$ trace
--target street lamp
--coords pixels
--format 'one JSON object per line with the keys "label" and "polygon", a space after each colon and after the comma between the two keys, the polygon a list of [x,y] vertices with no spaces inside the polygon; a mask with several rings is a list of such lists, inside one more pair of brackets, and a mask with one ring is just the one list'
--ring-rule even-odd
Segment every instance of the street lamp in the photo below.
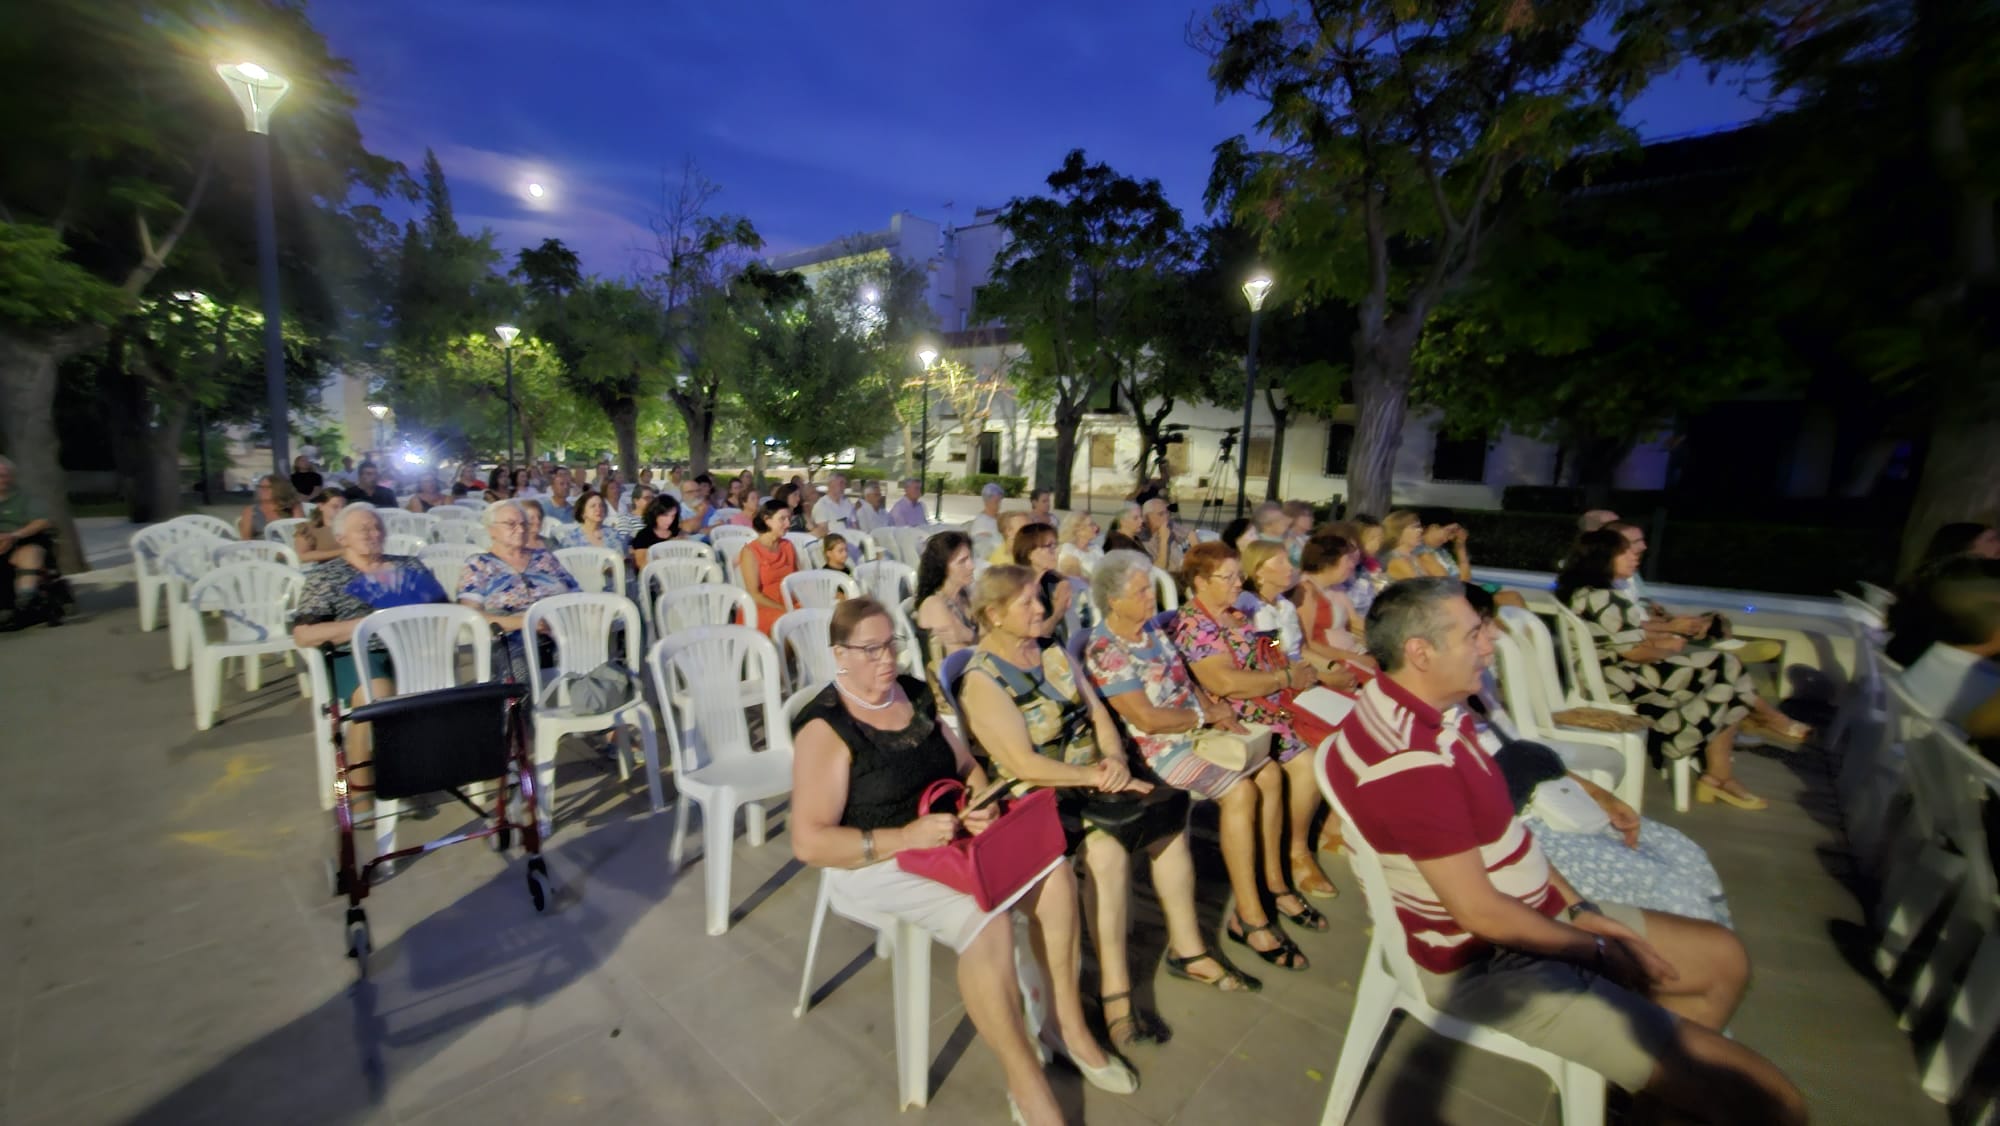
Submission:
{"label": "street lamp", "polygon": [[1241,445],[1238,454],[1238,493],[1235,516],[1242,518],[1246,512],[1248,466],[1252,421],[1253,396],[1256,384],[1258,331],[1261,309],[1274,282],[1267,274],[1259,273],[1245,282],[1241,289],[1251,308],[1251,316],[1247,350]]}
{"label": "street lamp", "polygon": [[281,309],[279,304],[275,220],[271,171],[269,124],[271,113],[289,89],[291,83],[254,62],[221,63],[215,68],[243,113],[246,129],[251,133],[256,184],[259,275],[265,321],[265,373],[269,429],[276,473],[282,478],[289,474],[289,427],[286,401]]}
{"label": "street lamp", "polygon": [[514,343],[520,332],[518,328],[510,324],[497,325],[494,331],[501,341],[505,365],[506,379],[506,409],[505,413],[506,449],[505,461],[511,473],[514,435],[515,409],[511,354]]}
{"label": "street lamp", "polygon": [[[928,476],[928,425],[930,410],[930,372],[938,356],[936,350],[925,346],[916,353],[924,371],[922,382],[923,392],[923,403],[919,457],[920,497]],[[941,520],[942,486],[940,482],[933,518]]]}

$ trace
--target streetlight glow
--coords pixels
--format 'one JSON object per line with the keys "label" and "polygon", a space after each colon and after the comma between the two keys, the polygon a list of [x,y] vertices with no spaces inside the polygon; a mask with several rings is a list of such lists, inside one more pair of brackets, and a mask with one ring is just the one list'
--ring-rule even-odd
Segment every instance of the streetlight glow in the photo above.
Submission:
{"label": "streetlight glow", "polygon": [[1253,312],[1260,311],[1268,293],[1274,284],[1270,276],[1260,273],[1247,280],[1241,288]]}
{"label": "streetlight glow", "polygon": [[290,424],[285,391],[285,365],[277,259],[277,238],[270,160],[269,126],[272,112],[291,86],[289,81],[252,61],[217,64],[216,69],[243,114],[246,130],[253,135],[249,148],[255,179],[255,222],[259,283],[264,314],[266,409],[274,471],[281,480],[290,472]]}
{"label": "streetlight glow", "polygon": [[370,403],[367,408],[370,413],[379,421],[385,419],[388,414],[390,409],[387,405],[378,403]]}
{"label": "streetlight glow", "polygon": [[919,351],[917,355],[924,368],[927,370],[931,368],[937,359],[938,354],[935,350],[928,348],[924,348]]}
{"label": "streetlight glow", "polygon": [[879,291],[873,287],[868,287],[862,291],[861,295],[864,302],[871,305],[877,304],[880,299]]}
{"label": "streetlight glow", "polygon": [[511,347],[521,331],[517,327],[510,324],[503,324],[496,327],[494,331],[501,341],[503,347]]}
{"label": "streetlight glow", "polygon": [[270,77],[269,72],[259,65],[253,62],[238,63],[236,69],[245,76],[255,81],[262,81]]}
{"label": "streetlight glow", "polygon": [[225,82],[244,115],[246,128],[253,133],[268,134],[271,113],[290,88],[290,82],[254,62],[220,63],[215,70]]}

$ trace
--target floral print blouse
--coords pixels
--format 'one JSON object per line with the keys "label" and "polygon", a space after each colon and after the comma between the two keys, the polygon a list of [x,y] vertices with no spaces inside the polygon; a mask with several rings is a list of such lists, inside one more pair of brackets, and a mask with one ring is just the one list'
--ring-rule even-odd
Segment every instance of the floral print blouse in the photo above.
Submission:
{"label": "floral print blouse", "polygon": [[563,567],[550,549],[530,550],[526,567],[518,573],[493,553],[476,554],[467,561],[456,597],[458,601],[472,603],[488,614],[507,615],[522,613],[535,602],[552,595],[579,591],[580,587],[573,576]]}
{"label": "floral print blouse", "polygon": [[[1274,636],[1259,633],[1238,609],[1224,610],[1225,623],[1219,623],[1192,600],[1178,611],[1172,623],[1173,641],[1190,667],[1205,659],[1219,655],[1227,656],[1235,668],[1280,671],[1283,659]],[[1274,747],[1274,756],[1283,760],[1305,746],[1293,729],[1289,712],[1275,695],[1255,698],[1231,698],[1227,700],[1239,720],[1271,726],[1275,739],[1286,746],[1283,752]]]}

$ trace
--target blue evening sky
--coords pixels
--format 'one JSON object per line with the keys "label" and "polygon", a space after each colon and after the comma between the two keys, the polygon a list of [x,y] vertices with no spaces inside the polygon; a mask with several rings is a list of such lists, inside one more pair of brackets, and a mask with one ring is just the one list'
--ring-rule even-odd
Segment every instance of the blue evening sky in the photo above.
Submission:
{"label": "blue evening sky", "polygon": [[[1253,127],[1258,106],[1242,100],[1217,105],[1200,55],[1185,43],[1186,8],[1143,0],[967,0],[947,4],[873,0],[865,4],[763,0],[726,4],[661,3],[657,0],[339,0],[311,10],[336,52],[355,63],[361,127],[371,148],[417,169],[426,145],[437,149],[463,225],[492,228],[507,251],[555,236],[579,250],[590,272],[624,275],[640,263],[663,184],[691,156],[723,190],[718,207],[750,216],[776,253],[882,227],[899,209],[945,222],[969,222],[975,209],[1034,192],[1067,150],[1076,146],[1127,174],[1157,177],[1191,220],[1198,216],[1213,144]],[[1656,84],[1634,109],[1633,120],[1649,138],[1710,129],[1752,119],[1759,110],[1728,84],[1712,85],[1693,68]],[[528,197],[530,182],[546,186],[542,200]]]}

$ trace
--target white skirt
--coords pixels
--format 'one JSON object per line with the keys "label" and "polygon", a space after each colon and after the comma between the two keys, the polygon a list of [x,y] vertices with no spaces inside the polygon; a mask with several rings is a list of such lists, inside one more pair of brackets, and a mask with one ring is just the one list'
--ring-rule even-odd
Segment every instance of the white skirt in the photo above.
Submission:
{"label": "white skirt", "polygon": [[832,894],[864,910],[892,916],[915,925],[957,953],[962,953],[991,921],[1006,916],[1014,904],[1065,860],[1060,857],[991,911],[981,911],[973,897],[934,880],[904,871],[892,858],[860,869],[825,869]]}

